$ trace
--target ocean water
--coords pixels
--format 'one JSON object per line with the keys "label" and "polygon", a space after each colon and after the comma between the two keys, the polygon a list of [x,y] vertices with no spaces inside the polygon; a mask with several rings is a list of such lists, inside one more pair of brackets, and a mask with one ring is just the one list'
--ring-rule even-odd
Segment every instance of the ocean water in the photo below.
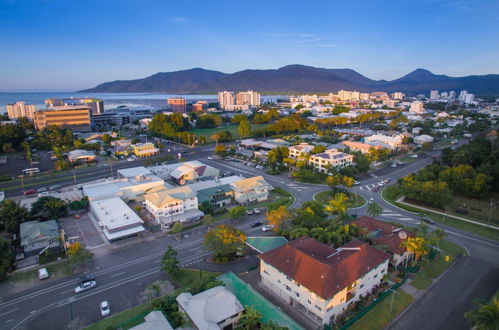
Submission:
{"label": "ocean water", "polygon": [[81,98],[86,97],[103,99],[105,109],[111,109],[121,105],[132,107],[157,109],[165,107],[167,98],[179,96],[191,101],[200,100],[205,100],[211,102],[217,99],[217,95],[184,95],[153,93],[87,93],[65,92],[27,92],[5,93],[0,92],[0,111],[5,113],[7,104],[15,103],[22,100],[28,104],[34,104],[39,108],[45,108],[44,100],[48,98]]}
{"label": "ocean water", "polygon": [[[166,107],[166,100],[171,97],[184,97],[189,101],[204,100],[211,102],[216,102],[218,96],[213,94],[201,95],[184,95],[156,93],[87,93],[65,92],[26,92],[6,93],[0,92],[0,113],[6,112],[6,105],[22,101],[28,104],[34,104],[40,109],[45,108],[44,100],[48,98],[81,98],[85,97],[94,98],[99,98],[104,100],[104,109],[112,109],[122,105],[135,108],[141,108],[160,109]],[[275,100],[278,96],[262,96],[262,101]]]}

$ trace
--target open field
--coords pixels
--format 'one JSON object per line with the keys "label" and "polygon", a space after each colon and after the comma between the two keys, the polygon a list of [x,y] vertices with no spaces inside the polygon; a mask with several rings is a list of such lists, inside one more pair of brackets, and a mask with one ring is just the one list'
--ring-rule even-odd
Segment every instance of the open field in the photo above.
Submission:
{"label": "open field", "polygon": [[[223,131],[230,131],[235,140],[236,139],[240,139],[240,137],[238,131],[238,125],[226,125],[228,126],[223,126],[215,128],[198,129],[198,128],[194,129],[190,129],[189,132],[193,133],[197,136],[205,136],[208,143],[209,142],[216,142],[210,138],[215,133],[217,133]],[[252,130],[257,129],[259,129],[264,127],[268,124],[251,124],[251,126]]]}

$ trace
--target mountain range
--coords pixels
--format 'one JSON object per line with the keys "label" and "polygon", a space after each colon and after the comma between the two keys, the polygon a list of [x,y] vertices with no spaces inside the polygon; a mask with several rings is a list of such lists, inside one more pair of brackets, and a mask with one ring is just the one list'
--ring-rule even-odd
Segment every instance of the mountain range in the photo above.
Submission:
{"label": "mountain range", "polygon": [[240,91],[251,90],[272,93],[319,93],[336,92],[340,90],[355,90],[363,92],[383,91],[390,92],[398,91],[411,94],[427,93],[431,90],[447,91],[452,90],[458,91],[465,90],[480,95],[499,95],[499,74],[475,75],[460,77],[452,77],[444,75],[437,75],[425,69],[418,69],[400,78],[391,81],[370,79],[351,69],[329,69],[300,65],[288,65],[278,69],[260,70],[244,70],[230,74],[199,68],[170,72],[160,72],[145,78],[132,80],[119,80],[100,84],[93,88],[83,90],[78,92],[110,93],[115,92],[157,92],[186,94],[222,91]]}

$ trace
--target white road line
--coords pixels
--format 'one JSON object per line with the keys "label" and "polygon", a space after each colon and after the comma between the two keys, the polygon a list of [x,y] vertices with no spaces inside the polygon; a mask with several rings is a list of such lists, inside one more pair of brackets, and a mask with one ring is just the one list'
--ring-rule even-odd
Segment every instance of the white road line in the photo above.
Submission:
{"label": "white road line", "polygon": [[8,323],[12,321],[14,320],[12,319],[10,319],[4,322]]}
{"label": "white road line", "polygon": [[14,309],[7,312],[5,312],[1,314],[0,313],[0,317],[15,311],[19,309],[17,308]]}
{"label": "white road line", "polygon": [[118,274],[111,275],[111,278],[123,275],[124,274],[126,273],[124,272],[119,272],[121,273],[116,273]]}
{"label": "white road line", "polygon": [[359,186],[360,190],[364,190],[363,189],[362,185],[360,188]]}
{"label": "white road line", "polygon": [[364,186],[366,187],[366,189],[370,191],[372,189],[368,186]]}
{"label": "white road line", "polygon": [[70,289],[72,290],[68,290],[66,291],[60,292],[61,295],[64,294],[71,292],[74,292],[74,289]]}

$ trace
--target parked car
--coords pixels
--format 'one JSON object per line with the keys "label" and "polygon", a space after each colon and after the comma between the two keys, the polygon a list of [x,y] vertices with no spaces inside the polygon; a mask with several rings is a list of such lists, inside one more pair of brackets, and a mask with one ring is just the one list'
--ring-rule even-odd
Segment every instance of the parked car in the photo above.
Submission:
{"label": "parked car", "polygon": [[418,158],[418,155],[416,154],[412,154],[410,157],[414,159]]}
{"label": "parked car", "polygon": [[373,190],[374,192],[378,192],[379,191],[379,187],[377,187],[373,188]]}
{"label": "parked car", "polygon": [[43,187],[42,187],[38,189],[37,190],[38,194],[39,193],[47,191],[47,188]]}
{"label": "parked car", "polygon": [[81,284],[77,287],[75,288],[75,292],[76,294],[88,291],[89,290],[90,290],[96,286],[96,281],[94,280],[90,281],[88,281]]}
{"label": "parked car", "polygon": [[253,215],[254,213],[253,209],[248,209],[247,211],[246,209],[246,214],[249,215]]}
{"label": "parked car", "polygon": [[56,190],[61,188],[61,186],[59,185],[53,185],[49,187],[49,190]]}
{"label": "parked car", "polygon": [[261,221],[257,221],[253,223],[252,222],[251,227],[255,228],[261,226],[263,223]]}
{"label": "parked car", "polygon": [[210,156],[206,158],[209,160],[213,160],[213,157]]}
{"label": "parked car", "polygon": [[78,283],[81,284],[87,282],[93,281],[95,280],[95,276],[91,274],[86,274],[88,275],[85,275],[79,278]]}
{"label": "parked car", "polygon": [[396,163],[392,163],[390,166],[394,168],[398,167],[397,166],[397,164]]}
{"label": "parked car", "polygon": [[40,280],[42,280],[48,278],[49,276],[48,272],[46,268],[42,268],[38,270],[38,276]]}
{"label": "parked car", "polygon": [[382,181],[383,182],[379,182],[378,185],[379,187],[383,187],[384,186],[384,182]]}
{"label": "parked car", "polygon": [[49,192],[45,191],[46,192],[42,192],[38,194],[38,197],[46,197],[50,195]]}
{"label": "parked car", "polygon": [[36,194],[36,190],[31,189],[24,192],[26,193],[23,193],[27,196],[33,195]]}
{"label": "parked car", "polygon": [[358,185],[361,183],[358,181],[354,181],[354,185]]}
{"label": "parked car", "polygon": [[257,169],[261,169],[262,170],[265,168],[261,165],[257,165],[256,168]]}
{"label": "parked car", "polygon": [[254,214],[260,214],[261,212],[259,208],[254,208],[253,210]]}
{"label": "parked car", "polygon": [[103,301],[100,303],[100,307],[101,315],[105,317],[106,315],[107,317],[110,313],[110,307],[108,301]]}
{"label": "parked car", "polygon": [[427,216],[423,216],[421,219],[421,221],[429,224],[435,224],[435,221],[431,218]]}
{"label": "parked car", "polygon": [[273,225],[266,225],[264,226],[260,229],[264,232],[271,231],[273,229]]}
{"label": "parked car", "polygon": [[135,160],[134,159],[130,157],[126,159],[128,160],[127,161],[131,162]]}

